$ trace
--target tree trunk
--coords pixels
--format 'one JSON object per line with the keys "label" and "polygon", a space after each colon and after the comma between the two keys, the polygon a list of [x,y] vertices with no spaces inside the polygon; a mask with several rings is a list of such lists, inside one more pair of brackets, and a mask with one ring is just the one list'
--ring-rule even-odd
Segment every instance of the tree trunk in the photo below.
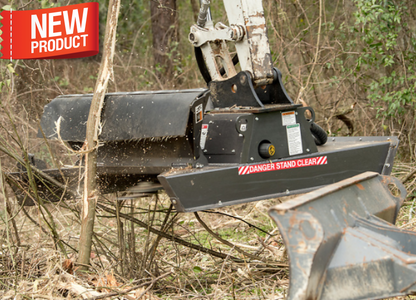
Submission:
{"label": "tree trunk", "polygon": [[200,8],[200,5],[198,0],[190,0],[192,8],[194,21],[196,23],[197,21]]}
{"label": "tree trunk", "polygon": [[173,60],[177,54],[173,47],[175,42],[178,42],[178,20],[176,6],[176,0],[151,0],[150,10],[151,8],[152,34],[153,32],[154,66],[161,68],[157,72],[157,74],[160,78],[162,82],[167,82],[173,79]]}
{"label": "tree trunk", "polygon": [[104,43],[103,55],[101,64],[88,117],[85,147],[87,151],[85,159],[85,171],[84,190],[82,206],[81,227],[78,262],[84,270],[89,265],[95,216],[96,205],[99,194],[97,188],[96,173],[96,169],[98,138],[101,126],[100,119],[106,90],[113,71],[113,60],[115,48],[117,23],[120,6],[120,0],[109,0],[107,20]]}

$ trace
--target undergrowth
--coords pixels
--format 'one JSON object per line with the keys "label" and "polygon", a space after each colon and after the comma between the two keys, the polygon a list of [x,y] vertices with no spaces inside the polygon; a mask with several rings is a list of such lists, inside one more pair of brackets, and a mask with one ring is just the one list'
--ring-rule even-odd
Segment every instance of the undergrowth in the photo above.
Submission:
{"label": "undergrowth", "polygon": [[[193,214],[177,214],[171,210],[169,201],[164,193],[129,201],[116,201],[117,195],[105,196],[98,209],[89,273],[79,272],[76,263],[80,226],[80,204],[78,199],[53,203],[43,203],[41,194],[37,196],[38,204],[32,207],[23,207],[5,183],[5,174],[24,168],[30,168],[27,153],[33,153],[52,167],[72,166],[78,159],[59,143],[48,144],[41,138],[37,138],[39,118],[45,105],[58,95],[89,93],[93,90],[101,56],[89,58],[68,60],[32,60],[0,61],[0,158],[1,162],[0,223],[0,299],[128,299],[284,299],[287,292],[289,278],[288,259],[282,239],[275,225],[267,215],[267,209],[285,199],[275,199],[229,207],[219,211],[230,216],[203,212],[198,215],[214,234],[209,233]],[[284,84],[291,98],[297,102],[303,101],[315,109],[318,123],[331,135],[397,135],[401,142],[393,173],[406,185],[408,194],[397,221],[398,227],[414,231],[416,208],[416,166],[414,162],[414,57],[415,4],[411,1],[331,1],[320,5],[321,1],[284,1],[264,1],[274,65],[282,71]],[[117,51],[114,64],[114,78],[108,92],[147,90],[199,88],[207,87],[200,74],[187,38],[189,27],[194,21],[187,2],[179,2],[179,42],[173,45],[176,53],[172,78],[167,81],[158,75],[162,66],[154,65],[152,56],[149,3],[141,0],[123,1]],[[228,24],[219,1],[213,1],[213,19]],[[38,9],[47,1],[35,2],[26,8]],[[386,45],[381,36],[373,36],[378,29],[389,39]],[[350,118],[353,131],[339,116]],[[37,186],[22,186],[25,191],[35,191]],[[57,1],[57,5],[75,4],[73,1]],[[229,241],[233,246],[226,246],[219,238]],[[318,29],[320,12],[324,20]],[[248,258],[241,250],[257,258]],[[105,12],[105,4],[102,0],[101,10]]]}

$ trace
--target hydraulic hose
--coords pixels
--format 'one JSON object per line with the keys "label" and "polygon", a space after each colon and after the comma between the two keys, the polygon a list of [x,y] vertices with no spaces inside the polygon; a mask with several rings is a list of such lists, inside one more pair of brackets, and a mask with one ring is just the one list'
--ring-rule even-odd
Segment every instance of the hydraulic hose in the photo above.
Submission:
{"label": "hydraulic hose", "polygon": [[328,136],[324,129],[320,127],[320,126],[313,122],[312,121],[310,129],[316,145],[321,146],[319,145],[324,145],[327,141]]}

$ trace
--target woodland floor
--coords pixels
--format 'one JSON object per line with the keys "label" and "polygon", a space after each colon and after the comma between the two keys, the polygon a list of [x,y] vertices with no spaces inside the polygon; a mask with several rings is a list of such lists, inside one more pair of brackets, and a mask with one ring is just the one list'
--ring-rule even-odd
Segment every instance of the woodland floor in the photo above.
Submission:
{"label": "woodland floor", "polygon": [[[288,259],[283,242],[276,225],[267,214],[269,208],[287,199],[275,199],[228,207],[217,211],[229,215],[199,212],[200,219],[214,232],[214,236],[206,231],[193,213],[179,214],[169,211],[169,200],[162,192],[155,196],[124,202],[117,219],[116,206],[111,197],[103,199],[98,210],[95,228],[94,250],[90,257],[92,265],[88,272],[81,272],[76,264],[76,252],[80,229],[77,203],[73,201],[56,204],[48,204],[41,210],[37,207],[21,208],[14,199],[9,199],[12,206],[8,213],[2,211],[1,241],[0,264],[0,299],[285,299],[289,281]],[[397,163],[393,174],[404,182],[408,191],[408,196],[401,210],[397,225],[401,228],[414,231],[416,222],[415,213],[416,166]],[[159,239],[157,234],[150,233],[149,226],[182,240],[177,242],[165,238]],[[189,248],[181,243],[190,243],[214,251],[209,253]],[[58,245],[56,235],[63,243],[66,254]],[[232,244],[226,245],[218,240],[216,235]],[[242,256],[241,251],[249,253],[252,257]],[[137,223],[131,221],[138,220],[144,223],[144,227]],[[55,227],[56,233],[51,233],[50,226]],[[398,297],[394,299],[414,299],[409,297]],[[131,216],[127,221],[123,214]],[[235,257],[242,261],[233,261]]]}

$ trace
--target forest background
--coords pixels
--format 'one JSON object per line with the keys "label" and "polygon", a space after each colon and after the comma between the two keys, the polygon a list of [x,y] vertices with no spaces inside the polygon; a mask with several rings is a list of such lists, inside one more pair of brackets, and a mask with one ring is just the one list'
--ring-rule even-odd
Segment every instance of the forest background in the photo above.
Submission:
{"label": "forest background", "polygon": [[[332,136],[393,135],[400,137],[400,145],[395,171],[408,185],[409,195],[406,203],[410,204],[403,216],[403,225],[412,224],[415,146],[416,40],[416,2],[409,0],[264,0],[263,4],[268,28],[268,34],[274,66],[281,70],[286,91],[295,102],[304,102],[315,109],[317,123]],[[203,256],[187,265],[179,258],[185,251],[171,245],[165,249],[157,248],[160,240],[146,230],[134,232],[133,222],[115,220],[102,212],[97,233],[107,232],[96,237],[95,256],[100,257],[105,251],[107,264],[100,262],[95,279],[105,278],[107,287],[113,277],[113,288],[147,278],[157,278],[163,265],[180,265],[182,270],[178,277],[168,274],[163,285],[169,290],[159,293],[173,298],[183,294],[222,299],[235,297],[237,291],[260,298],[265,294],[284,295],[288,270],[271,273],[257,272],[231,263],[221,263],[218,268],[205,266],[216,261]],[[195,21],[200,6],[197,0],[162,0],[158,1],[122,0],[118,27],[113,79],[107,92],[182,89],[206,87],[195,60],[192,46],[188,41],[189,28]],[[0,155],[2,171],[16,171],[16,157],[21,157],[24,152],[33,153],[49,165],[74,163],[77,158],[59,143],[48,145],[36,136],[43,107],[58,95],[91,93],[96,81],[102,53],[97,56],[70,60],[0,60],[0,144],[2,151]],[[5,207],[1,209],[2,223],[0,228],[3,274],[0,281],[5,297],[11,291],[18,295],[23,283],[29,293],[65,297],[51,286],[52,279],[36,282],[57,269],[68,271],[61,263],[72,264],[75,253],[78,222],[76,204],[71,207],[38,207],[25,211],[11,197],[4,197]],[[139,216],[146,219],[147,224],[177,234],[182,231],[191,239],[213,250],[226,246],[214,245],[193,216],[183,215],[179,217],[168,214],[169,202],[160,195],[160,199],[142,200],[123,209],[147,210]],[[272,235],[264,235],[240,223],[223,226],[208,215],[207,220],[224,235],[248,246],[248,250],[266,248],[258,239],[269,241],[270,255],[279,256],[277,261],[285,262],[284,250],[280,240]],[[276,226],[264,216],[268,204],[239,207],[233,214],[241,216],[269,232],[276,232]],[[76,4],[83,1],[8,1],[1,0],[0,5],[4,9],[25,10]],[[222,1],[213,0],[211,7],[213,21],[228,24]],[[108,1],[100,0],[100,41],[102,44],[105,27]],[[28,261],[28,252],[39,257],[37,276],[33,275],[33,261]],[[143,236],[144,249],[133,249],[139,240],[131,241],[136,236]],[[226,270],[237,273],[240,280],[225,277]],[[97,246],[101,237],[109,249],[104,251]],[[83,286],[94,286],[94,280],[89,277]],[[36,217],[30,223],[22,211]],[[67,294],[79,295],[66,285]],[[187,268],[198,277],[185,275]],[[229,254],[236,250],[225,247]],[[3,196],[8,193],[3,185]]]}

